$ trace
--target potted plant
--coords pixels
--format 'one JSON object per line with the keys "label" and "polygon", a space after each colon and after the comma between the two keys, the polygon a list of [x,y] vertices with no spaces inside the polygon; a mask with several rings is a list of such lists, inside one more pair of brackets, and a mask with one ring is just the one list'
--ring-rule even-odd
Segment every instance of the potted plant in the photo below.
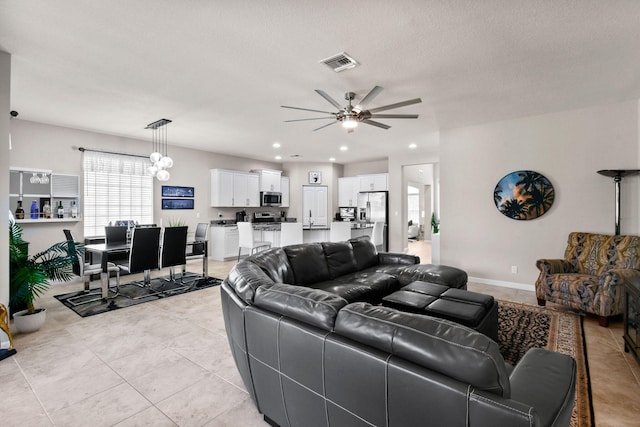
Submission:
{"label": "potted plant", "polygon": [[73,265],[78,262],[78,256],[82,253],[81,249],[71,242],[65,241],[57,243],[47,249],[32,256],[28,255],[28,243],[22,239],[23,228],[12,220],[9,224],[9,253],[10,275],[10,306],[14,308],[26,307],[26,309],[13,313],[14,324],[19,332],[32,332],[38,330],[45,321],[46,309],[42,308],[38,309],[34,308],[34,300],[45,292],[50,284],[50,280],[67,281],[74,276]]}

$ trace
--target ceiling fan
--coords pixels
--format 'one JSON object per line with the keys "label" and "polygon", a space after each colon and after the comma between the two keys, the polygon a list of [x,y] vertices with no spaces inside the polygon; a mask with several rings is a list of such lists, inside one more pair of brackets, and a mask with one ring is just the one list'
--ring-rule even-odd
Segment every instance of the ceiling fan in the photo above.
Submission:
{"label": "ceiling fan", "polygon": [[289,120],[285,120],[285,122],[292,122],[312,120],[320,120],[331,119],[335,121],[314,129],[316,131],[324,128],[339,122],[351,133],[359,123],[364,123],[384,129],[389,129],[391,126],[372,120],[372,118],[401,119],[417,119],[419,116],[415,114],[378,114],[379,112],[402,107],[409,105],[420,103],[421,99],[417,98],[371,109],[365,109],[366,105],[374,99],[384,88],[376,85],[370,92],[361,99],[357,105],[352,106],[352,102],[355,98],[355,93],[349,92],[345,93],[345,98],[348,102],[347,106],[343,107],[325,92],[317,89],[315,91],[332,105],[339,110],[336,112],[332,112],[281,105],[285,108],[329,114],[329,116],[303,119]]}

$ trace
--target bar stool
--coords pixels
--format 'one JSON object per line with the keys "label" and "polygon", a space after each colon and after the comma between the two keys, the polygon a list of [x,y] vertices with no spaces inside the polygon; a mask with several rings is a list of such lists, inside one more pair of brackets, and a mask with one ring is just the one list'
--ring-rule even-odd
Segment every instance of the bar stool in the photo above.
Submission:
{"label": "bar stool", "polygon": [[255,252],[261,248],[267,249],[271,247],[271,242],[258,241],[254,240],[253,228],[251,222],[240,222],[237,223],[239,234],[239,243],[238,262],[240,259],[241,253],[243,248],[249,249],[249,255],[251,255]]}

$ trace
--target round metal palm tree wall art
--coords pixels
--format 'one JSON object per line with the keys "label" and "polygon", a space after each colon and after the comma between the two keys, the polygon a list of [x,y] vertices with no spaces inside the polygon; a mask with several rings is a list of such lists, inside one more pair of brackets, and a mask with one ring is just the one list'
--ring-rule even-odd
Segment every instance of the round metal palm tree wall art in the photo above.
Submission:
{"label": "round metal palm tree wall art", "polygon": [[545,176],[534,171],[521,170],[510,173],[503,177],[497,184],[494,190],[494,202],[498,210],[504,215],[512,219],[519,220],[529,220],[537,218],[546,213],[551,207],[555,198],[555,194],[553,186]]}

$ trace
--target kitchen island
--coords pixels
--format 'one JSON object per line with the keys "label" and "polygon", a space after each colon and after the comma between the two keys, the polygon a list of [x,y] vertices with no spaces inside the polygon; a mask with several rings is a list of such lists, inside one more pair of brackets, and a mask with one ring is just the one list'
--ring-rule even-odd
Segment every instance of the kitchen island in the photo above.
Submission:
{"label": "kitchen island", "polygon": [[[211,221],[209,244],[209,255],[212,260],[221,261],[236,259],[238,255],[239,243],[238,227],[236,226],[235,221],[229,220],[218,220],[216,221]],[[270,242],[272,247],[280,247],[280,222],[259,222],[253,223],[254,235],[254,240],[261,241]],[[330,227],[322,225],[323,226],[310,226],[303,227],[303,243],[320,242],[329,241],[329,235]],[[354,222],[351,227],[351,238],[363,236],[367,235],[371,236],[373,224],[365,223],[356,223]]]}

